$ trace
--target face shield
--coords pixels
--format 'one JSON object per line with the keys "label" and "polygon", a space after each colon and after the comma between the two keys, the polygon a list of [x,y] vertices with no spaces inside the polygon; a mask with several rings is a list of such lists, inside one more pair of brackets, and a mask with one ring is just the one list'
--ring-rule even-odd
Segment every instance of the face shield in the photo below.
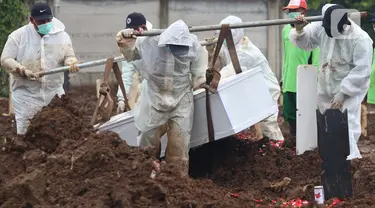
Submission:
{"label": "face shield", "polygon": [[170,45],[166,45],[166,46],[169,52],[170,51],[174,56],[178,57],[186,55],[189,51],[189,46],[174,45],[168,44]]}
{"label": "face shield", "polygon": [[340,5],[334,5],[330,7],[325,11],[322,23],[322,27],[323,27],[327,35],[332,38],[337,37],[341,35],[345,29],[345,25],[350,25],[350,22],[348,18],[348,13],[347,13],[345,8]]}

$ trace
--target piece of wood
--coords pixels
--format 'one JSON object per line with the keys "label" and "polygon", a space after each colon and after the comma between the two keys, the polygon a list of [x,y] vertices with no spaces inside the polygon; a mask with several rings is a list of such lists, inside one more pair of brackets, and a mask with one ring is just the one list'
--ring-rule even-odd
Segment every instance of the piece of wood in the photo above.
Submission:
{"label": "piece of wood", "polygon": [[103,82],[103,80],[101,79],[97,79],[96,81],[96,85],[97,99],[99,99],[100,93],[99,94],[100,87]]}
{"label": "piece of wood", "polygon": [[260,126],[260,123],[258,123],[254,125],[256,132],[256,138],[258,139],[262,139],[263,138],[263,134]]}
{"label": "piece of wood", "polygon": [[280,96],[278,100],[278,105],[279,107],[283,106],[283,94],[281,91]]}
{"label": "piece of wood", "polygon": [[296,106],[297,110],[296,115],[296,151],[297,155],[303,154],[306,151],[311,150],[317,147],[317,128],[316,124],[317,122],[316,118],[317,100],[317,73],[318,69],[312,65],[301,65],[297,67],[297,89]]}
{"label": "piece of wood", "polygon": [[129,106],[128,97],[125,88],[122,78],[122,74],[117,62],[113,62],[112,68],[114,73],[119,87],[122,92],[124,98],[125,106],[125,111],[129,111],[132,109]]}
{"label": "piece of wood", "polygon": [[350,161],[346,160],[350,152],[349,145],[348,116],[346,109],[343,113],[338,109],[328,109],[322,114],[318,109],[316,112],[317,116],[318,136],[318,142],[319,154],[323,161],[322,168],[322,182],[324,189],[326,199],[336,197],[340,199],[352,196],[352,176],[350,170]]}
{"label": "piece of wood", "polygon": [[363,136],[367,137],[368,133],[367,135],[367,106],[365,104],[361,104],[361,132]]}
{"label": "piece of wood", "polygon": [[10,115],[14,115],[14,110],[12,100],[12,91],[13,75],[11,74],[9,74],[9,99],[8,114]]}

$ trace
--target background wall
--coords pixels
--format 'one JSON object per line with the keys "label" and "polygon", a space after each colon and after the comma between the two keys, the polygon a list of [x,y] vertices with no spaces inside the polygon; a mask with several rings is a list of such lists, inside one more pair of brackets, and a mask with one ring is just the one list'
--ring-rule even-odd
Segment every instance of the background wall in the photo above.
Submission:
{"label": "background wall", "polygon": [[[229,1],[221,0],[138,0],[114,1],[104,1],[88,0],[84,1],[68,0],[49,0],[50,5],[55,7],[55,15],[66,25],[66,30],[71,37],[77,57],[81,60],[86,62],[111,56],[119,56],[120,54],[114,39],[117,32],[125,27],[125,19],[128,14],[132,12],[142,12],[146,17],[154,26],[154,28],[163,28],[177,20],[182,19],[190,26],[218,24],[224,18],[229,15],[235,15],[240,17],[245,22],[262,20],[280,18],[280,4],[278,0],[233,0]],[[281,26],[273,26],[271,27],[264,27],[250,28],[245,30],[246,34],[250,39],[264,54],[268,59],[272,68],[278,76],[280,73],[281,65],[280,52],[281,54],[280,35]],[[71,75],[70,81],[72,85],[81,85],[94,83],[97,78],[102,76],[104,66],[99,66],[88,69],[84,69],[81,73]],[[196,33],[200,40],[212,36],[215,31]]]}

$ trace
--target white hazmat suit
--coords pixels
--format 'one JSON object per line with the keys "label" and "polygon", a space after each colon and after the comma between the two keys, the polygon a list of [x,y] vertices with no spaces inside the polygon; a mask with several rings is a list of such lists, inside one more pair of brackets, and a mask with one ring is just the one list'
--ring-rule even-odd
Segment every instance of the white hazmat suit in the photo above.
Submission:
{"label": "white hazmat suit", "polygon": [[[278,82],[276,77],[270,68],[267,60],[260,50],[245,36],[243,27],[238,29],[233,29],[231,30],[237,54],[242,71],[246,71],[261,67],[263,76],[267,84],[270,93],[274,101],[277,102],[280,96],[280,86]],[[260,123],[260,125],[263,135],[276,140],[284,140],[284,138],[278,124],[277,120],[278,116],[278,111],[276,113],[266,119]],[[235,75],[235,71],[232,63],[230,57],[229,52],[227,47],[223,47],[221,53],[221,58],[226,66],[220,71],[222,79],[231,76]],[[228,16],[219,23],[222,24],[233,24],[242,23],[242,21],[239,17],[233,16]]]}
{"label": "white hazmat suit", "polygon": [[[19,67],[23,67],[33,72],[46,71],[59,67],[71,65],[77,62],[69,35],[65,32],[65,28],[64,24],[54,17],[52,20],[53,27],[49,34],[42,37],[38,34],[33,25],[30,23],[18,29],[10,34],[2,52],[1,59],[1,64],[9,73],[15,70]],[[37,81],[32,81],[20,76],[19,74],[13,73],[14,79],[12,86],[13,93],[12,99],[17,127],[17,134],[25,134],[29,124],[29,120],[44,106],[48,105],[49,103],[56,94],[60,96],[65,93],[63,89],[64,74],[60,73],[43,76]]]}
{"label": "white hazmat suit", "polygon": [[[132,110],[137,102],[138,104],[138,99],[140,91],[141,82],[144,80],[141,75],[139,71],[136,70],[136,65],[140,65],[136,63],[133,62],[138,62],[141,60],[135,60],[133,61],[122,61],[122,69],[121,67],[122,74],[122,78],[128,98],[129,106],[130,106]],[[119,87],[117,94],[118,99],[119,103],[119,106],[122,105],[121,107],[121,111],[124,111],[125,107],[125,103],[124,102],[125,100],[122,92],[120,88]],[[135,47],[139,49],[141,45],[141,41],[143,41],[145,37],[138,37],[135,44]],[[146,21],[146,24],[147,30],[151,30],[154,26],[148,21]]]}
{"label": "white hazmat suit", "polygon": [[[339,97],[347,97],[344,101],[342,109],[347,109],[348,114],[350,154],[347,159],[361,158],[357,143],[361,133],[360,117],[361,115],[361,104],[369,88],[369,79],[371,71],[372,57],[373,53],[372,46],[372,41],[368,34],[359,27],[359,26],[349,19],[351,24],[344,28],[343,37],[339,38],[330,38],[326,33],[321,22],[314,22],[305,26],[302,31],[291,30],[290,35],[291,42],[298,47],[305,50],[310,51],[318,47],[320,48],[320,59],[321,65],[318,74],[318,105],[319,109],[322,113],[327,109],[331,108],[332,102]],[[327,5],[323,7],[322,14],[325,14],[325,12],[331,5]]]}
{"label": "white hazmat suit", "polygon": [[[207,52],[200,44],[196,36],[190,33],[186,24],[181,19],[168,27],[160,36],[152,37],[148,37],[143,40],[139,52],[141,61],[137,68],[142,71],[142,74],[147,81],[142,83],[139,103],[134,109],[135,124],[139,132],[140,146],[144,147],[151,146],[158,146],[160,137],[159,130],[167,124],[168,128],[167,132],[168,140],[166,152],[166,161],[180,164],[186,175],[188,170],[188,152],[193,119],[194,106],[192,89],[199,88],[205,81],[205,73],[207,65],[208,56]],[[135,56],[136,51],[135,47],[127,44],[122,32],[117,35],[116,39],[122,53],[127,60],[132,60]],[[183,55],[175,55],[168,49],[169,45],[188,46],[187,54]]]}

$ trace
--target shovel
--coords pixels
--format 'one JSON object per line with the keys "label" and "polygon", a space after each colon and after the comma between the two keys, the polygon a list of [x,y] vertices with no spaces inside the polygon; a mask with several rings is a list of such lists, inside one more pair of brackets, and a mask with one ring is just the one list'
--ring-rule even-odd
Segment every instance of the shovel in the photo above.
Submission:
{"label": "shovel", "polygon": [[348,117],[346,109],[343,113],[340,109],[328,109],[322,114],[318,109],[316,113],[317,117],[318,137],[318,142],[319,154],[323,161],[322,166],[322,177],[321,175],[322,183],[324,188],[325,198],[329,198],[336,197],[341,199],[352,196],[352,178],[350,170],[350,161],[346,159],[350,152],[349,145]]}

